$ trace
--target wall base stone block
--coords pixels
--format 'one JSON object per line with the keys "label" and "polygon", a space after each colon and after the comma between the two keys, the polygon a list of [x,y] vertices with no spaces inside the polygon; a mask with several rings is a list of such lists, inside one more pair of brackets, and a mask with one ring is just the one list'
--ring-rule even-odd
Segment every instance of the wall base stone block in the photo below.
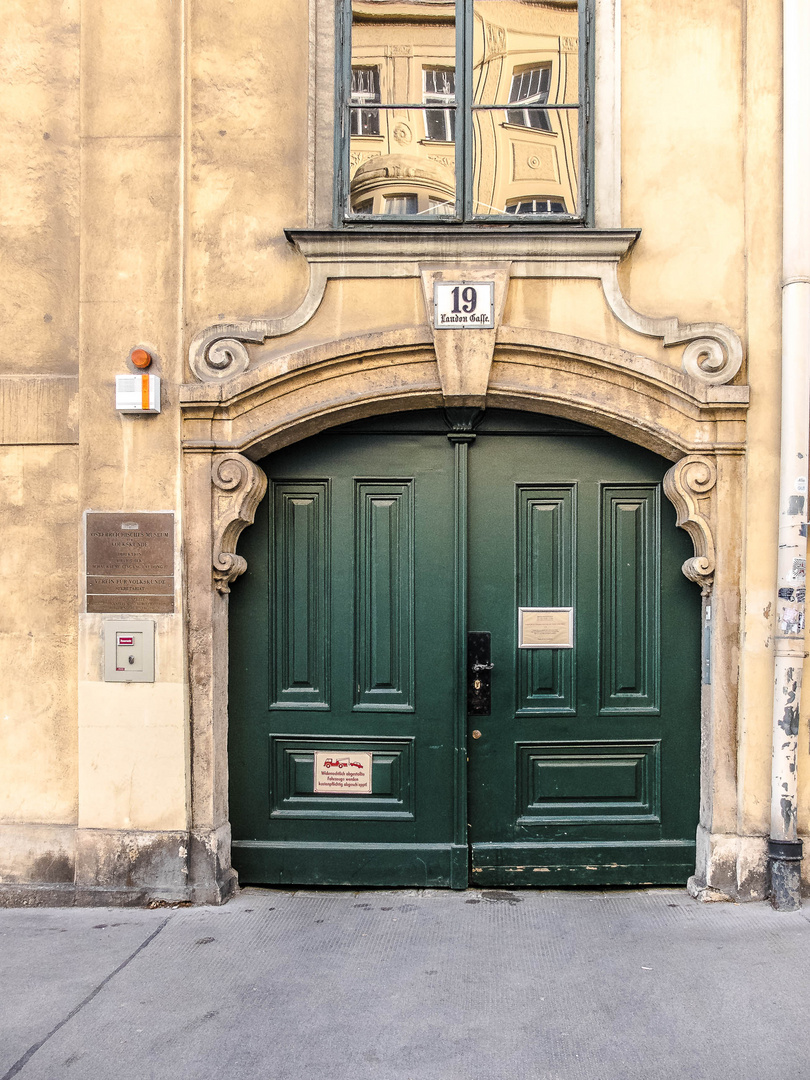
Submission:
{"label": "wall base stone block", "polygon": [[700,825],[697,831],[697,869],[687,886],[689,894],[702,901],[729,900],[744,902],[765,900],[769,893],[769,875],[767,852],[767,838],[763,836],[742,836],[711,833]]}
{"label": "wall base stone block", "polygon": [[207,830],[160,832],[96,829],[78,829],[74,826],[0,826],[3,860],[0,882],[0,907],[89,906],[152,906],[194,903],[218,905],[227,901],[236,887],[236,874],[230,865],[230,826]]}

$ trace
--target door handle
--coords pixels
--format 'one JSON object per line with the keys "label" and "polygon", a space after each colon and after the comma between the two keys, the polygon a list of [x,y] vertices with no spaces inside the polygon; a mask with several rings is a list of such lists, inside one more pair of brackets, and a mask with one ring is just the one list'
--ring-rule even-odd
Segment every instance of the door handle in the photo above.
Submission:
{"label": "door handle", "polygon": [[491,662],[491,632],[469,632],[467,638],[467,713],[471,716],[489,716],[491,712],[491,673],[495,665]]}

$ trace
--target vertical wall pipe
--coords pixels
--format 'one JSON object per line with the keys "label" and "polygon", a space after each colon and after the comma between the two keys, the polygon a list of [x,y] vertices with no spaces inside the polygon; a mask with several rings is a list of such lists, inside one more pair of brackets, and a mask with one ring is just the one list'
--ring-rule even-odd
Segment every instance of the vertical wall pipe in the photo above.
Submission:
{"label": "vertical wall pipe", "polygon": [[778,910],[796,910],[800,905],[800,888],[802,845],[797,833],[797,749],[803,663],[805,656],[804,632],[808,503],[808,430],[810,426],[810,169],[810,65],[806,62],[810,47],[810,4],[805,0],[783,0],[783,239],[781,444],[775,646],[770,855],[771,901]]}

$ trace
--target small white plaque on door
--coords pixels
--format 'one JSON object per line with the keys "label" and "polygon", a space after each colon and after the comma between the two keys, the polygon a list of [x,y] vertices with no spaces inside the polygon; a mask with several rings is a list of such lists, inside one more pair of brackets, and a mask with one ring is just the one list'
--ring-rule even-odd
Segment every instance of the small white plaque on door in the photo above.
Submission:
{"label": "small white plaque on door", "polygon": [[494,329],[494,282],[490,281],[469,282],[435,281],[434,286],[434,329]]}
{"label": "small white plaque on door", "polygon": [[325,792],[350,794],[371,793],[372,753],[322,751],[315,751],[314,776],[314,792]]}
{"label": "small white plaque on door", "polygon": [[574,647],[574,615],[572,607],[557,608],[545,607],[520,607],[518,611],[518,646],[522,649],[547,649],[558,648],[569,649]]}

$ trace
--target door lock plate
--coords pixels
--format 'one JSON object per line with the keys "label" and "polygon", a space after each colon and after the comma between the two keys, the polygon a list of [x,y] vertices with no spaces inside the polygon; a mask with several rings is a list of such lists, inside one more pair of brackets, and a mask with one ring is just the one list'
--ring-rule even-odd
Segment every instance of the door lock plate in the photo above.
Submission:
{"label": "door lock plate", "polygon": [[468,632],[467,639],[467,712],[469,716],[489,716],[491,712],[491,673],[494,666],[491,661],[491,632]]}

